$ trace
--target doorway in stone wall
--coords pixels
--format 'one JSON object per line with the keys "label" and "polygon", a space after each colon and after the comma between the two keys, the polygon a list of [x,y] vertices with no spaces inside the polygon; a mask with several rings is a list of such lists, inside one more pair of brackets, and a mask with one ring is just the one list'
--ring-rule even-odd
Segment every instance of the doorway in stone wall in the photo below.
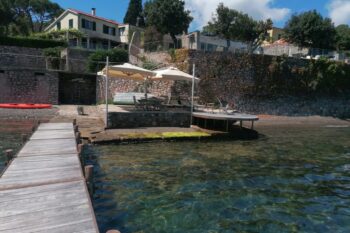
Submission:
{"label": "doorway in stone wall", "polygon": [[63,104],[86,105],[92,105],[96,104],[96,75],[81,74],[69,73],[65,73],[61,72],[63,73],[59,73],[59,104]]}

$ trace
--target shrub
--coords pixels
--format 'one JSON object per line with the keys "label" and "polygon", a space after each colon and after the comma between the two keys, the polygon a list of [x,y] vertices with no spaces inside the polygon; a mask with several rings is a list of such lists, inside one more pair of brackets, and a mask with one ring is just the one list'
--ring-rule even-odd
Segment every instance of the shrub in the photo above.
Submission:
{"label": "shrub", "polygon": [[99,50],[90,55],[88,59],[88,70],[91,72],[95,73],[103,69],[105,65],[106,58],[108,55],[110,63],[119,63],[128,62],[128,53],[126,50],[117,48],[116,49],[108,50]]}
{"label": "shrub", "polygon": [[169,49],[168,52],[171,58],[171,61],[174,62],[176,61],[176,56],[175,49]]}
{"label": "shrub", "polygon": [[80,38],[84,37],[84,33],[83,33],[76,29],[64,29],[62,30],[53,30],[55,31],[36,33],[31,35],[32,38],[42,39],[49,40],[55,40],[66,41],[67,39],[67,34],[69,38]]}
{"label": "shrub", "polygon": [[149,61],[144,63],[143,62],[143,67],[144,69],[153,70],[157,68],[158,64],[157,64],[153,62]]}
{"label": "shrub", "polygon": [[66,43],[62,41],[57,41],[44,39],[40,39],[25,37],[0,37],[0,45],[9,46],[29,47],[34,48],[44,48],[57,47],[61,46],[62,47],[66,47]]}
{"label": "shrub", "polygon": [[44,54],[48,59],[52,69],[59,69],[60,67],[60,59],[62,47],[54,47],[52,48],[48,48],[44,49]]}

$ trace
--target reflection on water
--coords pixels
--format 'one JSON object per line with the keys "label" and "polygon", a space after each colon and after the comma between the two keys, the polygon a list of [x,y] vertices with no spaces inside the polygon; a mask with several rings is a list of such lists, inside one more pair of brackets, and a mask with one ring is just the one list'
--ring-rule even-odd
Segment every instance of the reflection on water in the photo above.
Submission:
{"label": "reflection on water", "polygon": [[94,197],[94,204],[98,222],[103,233],[106,229],[116,228],[124,232],[271,232],[350,232],[350,128],[287,129],[265,131],[265,136],[258,140],[250,141],[154,143],[119,146],[115,145],[90,147],[85,150],[87,156],[97,165],[96,190]]}

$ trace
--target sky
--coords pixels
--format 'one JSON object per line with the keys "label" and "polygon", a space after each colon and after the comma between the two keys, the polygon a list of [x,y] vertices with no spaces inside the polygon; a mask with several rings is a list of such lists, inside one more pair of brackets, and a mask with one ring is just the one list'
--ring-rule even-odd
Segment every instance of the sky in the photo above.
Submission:
{"label": "sky", "polygon": [[[343,24],[350,24],[350,0],[185,0],[186,8],[191,11],[191,15],[195,18],[191,24],[189,31],[200,30],[211,18],[216,9],[217,5],[221,2],[226,6],[247,13],[256,20],[271,18],[274,22],[274,26],[279,27],[283,27],[292,14],[299,13],[315,9],[326,17],[330,17],[336,25]],[[52,0],[64,8],[73,8],[84,11],[90,12],[92,7],[96,8],[96,14],[99,16],[115,20],[118,22],[122,23],[126,11],[130,0]]]}

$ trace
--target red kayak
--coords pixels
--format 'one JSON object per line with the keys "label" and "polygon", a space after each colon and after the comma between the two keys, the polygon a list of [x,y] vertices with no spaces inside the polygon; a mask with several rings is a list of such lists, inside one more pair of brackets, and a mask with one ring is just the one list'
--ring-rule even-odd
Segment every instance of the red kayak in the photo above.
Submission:
{"label": "red kayak", "polygon": [[37,104],[19,103],[2,103],[4,104],[0,104],[0,108],[4,108],[21,109],[45,109],[50,108],[53,106],[50,104]]}

